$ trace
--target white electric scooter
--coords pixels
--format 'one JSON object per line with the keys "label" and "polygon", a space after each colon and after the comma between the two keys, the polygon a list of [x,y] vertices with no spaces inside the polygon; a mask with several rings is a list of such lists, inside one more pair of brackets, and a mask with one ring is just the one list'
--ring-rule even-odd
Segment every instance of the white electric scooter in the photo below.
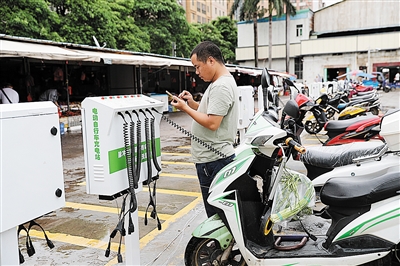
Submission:
{"label": "white electric scooter", "polygon": [[[384,174],[367,177],[338,177],[329,179],[320,190],[320,199],[326,206],[320,217],[309,215],[304,218],[319,219],[317,223],[306,224],[302,233],[279,234],[275,229],[274,222],[292,218],[293,214],[306,208],[312,199],[310,195],[303,197],[294,205],[275,213],[273,207],[282,192],[279,188],[284,182],[285,163],[294,151],[304,152],[303,148],[295,141],[297,137],[294,119],[298,111],[298,105],[290,99],[282,112],[291,116],[280,126],[272,119],[270,110],[264,110],[263,114],[255,117],[251,130],[253,137],[240,146],[234,161],[222,169],[216,176],[211,186],[208,201],[217,209],[217,214],[207,219],[193,232],[193,236],[186,247],[185,265],[363,265],[390,265],[394,262],[398,262],[400,235],[400,172],[391,170]],[[392,130],[393,121],[399,118],[397,111],[382,118],[381,133],[383,137],[399,133],[399,129]],[[321,228],[321,223],[330,229],[318,235],[310,234]],[[290,212],[292,216],[284,216],[285,212]]]}
{"label": "white electric scooter", "polygon": [[[382,175],[389,172],[396,171],[400,172],[400,150],[399,137],[396,133],[399,129],[400,112],[391,115],[395,110],[389,110],[386,116],[390,116],[390,121],[386,117],[386,123],[391,124],[386,126],[385,130],[390,132],[383,132],[386,136],[385,143],[379,140],[362,142],[357,142],[333,146],[316,146],[308,148],[306,152],[295,158],[301,161],[307,170],[307,176],[312,182],[318,193],[327,180],[333,177],[365,177]],[[264,109],[268,111],[277,123],[278,119],[274,97],[274,89],[271,85],[266,88],[264,84],[264,90],[259,93],[259,96],[268,95],[265,101]],[[254,118],[254,123],[251,123],[246,133],[246,138],[251,139],[258,132],[262,129],[260,120],[259,117],[265,115],[261,110]],[[294,119],[297,125],[297,132],[298,137],[302,133],[303,125],[300,117],[299,119]],[[294,86],[290,86],[293,96],[299,93],[298,89]],[[264,69],[262,80],[265,80],[268,75],[268,71]],[[297,140],[301,143],[300,136]]]}

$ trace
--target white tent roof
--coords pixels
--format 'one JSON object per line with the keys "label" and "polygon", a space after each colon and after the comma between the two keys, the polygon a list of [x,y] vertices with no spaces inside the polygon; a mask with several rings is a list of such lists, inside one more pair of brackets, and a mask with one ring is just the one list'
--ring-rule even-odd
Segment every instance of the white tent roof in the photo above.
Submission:
{"label": "white tent roof", "polygon": [[[0,57],[26,57],[46,60],[77,61],[99,62],[103,60],[104,64],[142,65],[151,66],[172,66],[170,65],[189,67],[193,67],[191,61],[185,59],[162,57],[147,55],[114,52],[108,51],[103,51],[65,48],[59,46],[53,43],[42,42],[38,43],[23,41],[17,41],[5,39],[0,39]],[[257,69],[249,69],[236,66],[228,66],[229,71],[233,72],[237,71],[241,73],[245,73],[254,76],[261,75],[261,70]]]}
{"label": "white tent roof", "polygon": [[154,57],[142,55],[126,54],[122,54],[107,52],[94,51],[82,50],[71,50],[78,53],[83,55],[87,55],[103,59],[104,64],[111,64],[109,65],[115,64],[136,65],[159,66],[170,66],[171,62],[169,59],[163,58]]}
{"label": "white tent roof", "polygon": [[53,45],[32,43],[4,40],[0,39],[0,57],[26,57],[47,60],[65,60],[88,61],[100,62],[100,57],[94,55],[84,54],[78,53],[69,49],[68,49]]}
{"label": "white tent roof", "polygon": [[103,59],[104,64],[115,64],[136,65],[159,66],[168,66],[172,65],[185,66],[192,66],[191,61],[159,57],[148,55],[140,55],[125,53],[124,54],[120,53],[97,51],[83,50],[64,48],[53,44],[25,42],[0,39],[0,57],[26,57],[47,60],[61,60],[65,61],[69,60],[74,61],[84,61],[99,62]]}

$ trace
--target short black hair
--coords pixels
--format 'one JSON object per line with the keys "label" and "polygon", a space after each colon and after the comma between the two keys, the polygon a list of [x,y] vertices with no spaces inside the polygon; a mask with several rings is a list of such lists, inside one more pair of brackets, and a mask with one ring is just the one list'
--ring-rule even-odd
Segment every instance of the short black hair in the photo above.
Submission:
{"label": "short black hair", "polygon": [[12,88],[13,87],[11,83],[7,82],[5,82],[2,84],[2,88]]}
{"label": "short black hair", "polygon": [[220,49],[216,44],[210,41],[204,41],[197,45],[192,51],[190,57],[192,57],[195,53],[198,61],[205,63],[210,56],[214,58],[217,62],[224,64],[225,64],[224,61],[221,50]]}

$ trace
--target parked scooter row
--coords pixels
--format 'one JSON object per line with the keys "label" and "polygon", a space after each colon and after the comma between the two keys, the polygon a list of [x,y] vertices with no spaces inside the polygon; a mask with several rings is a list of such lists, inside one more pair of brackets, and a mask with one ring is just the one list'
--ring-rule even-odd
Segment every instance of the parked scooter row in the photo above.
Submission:
{"label": "parked scooter row", "polygon": [[305,130],[310,134],[317,134],[322,130],[329,119],[332,119],[338,112],[338,120],[343,120],[366,115],[370,113],[377,115],[379,114],[380,106],[379,96],[375,89],[361,96],[355,96],[349,99],[347,90],[340,90],[334,95],[330,97],[326,94],[323,94],[318,98],[315,101],[309,97],[301,93],[290,80],[285,80],[285,83],[291,88],[292,94],[292,98],[295,99],[300,109],[302,115],[301,119],[304,119]]}
{"label": "parked scooter row", "polygon": [[339,145],[348,143],[359,142],[364,142],[372,140],[384,140],[380,134],[380,127],[382,116],[368,115],[364,116],[361,116],[345,120],[332,120],[327,122],[324,127],[328,139],[321,143],[325,146]]}
{"label": "parked scooter row", "polygon": [[[185,265],[359,265],[367,263],[371,265],[390,265],[394,262],[399,262],[399,255],[400,232],[398,228],[400,221],[400,181],[399,164],[380,172],[376,170],[372,175],[356,176],[349,175],[327,179],[320,191],[320,200],[326,206],[318,216],[312,215],[301,216],[296,213],[306,209],[313,200],[314,193],[309,193],[309,183],[294,172],[284,170],[287,160],[298,153],[305,154],[299,138],[302,128],[297,122],[300,112],[297,102],[289,99],[283,110],[280,124],[276,123],[276,114],[268,104],[256,114],[247,131],[245,141],[237,149],[237,155],[234,161],[222,169],[216,176],[210,188],[209,203],[215,207],[218,213],[203,222],[194,232],[185,252]],[[381,132],[391,152],[400,152],[398,123],[400,119],[399,110],[384,116],[381,122]],[[282,221],[293,223],[300,223],[303,232],[278,234],[273,225]],[[264,95],[268,95],[269,80],[267,71],[263,69],[262,82]],[[294,205],[288,207],[285,201],[281,202],[281,195],[285,195],[289,198],[299,196]],[[330,228],[318,235],[311,234],[322,228]],[[290,220],[294,216],[301,220],[294,222]],[[280,204],[284,208],[275,208]],[[383,157],[380,150],[378,156]]]}

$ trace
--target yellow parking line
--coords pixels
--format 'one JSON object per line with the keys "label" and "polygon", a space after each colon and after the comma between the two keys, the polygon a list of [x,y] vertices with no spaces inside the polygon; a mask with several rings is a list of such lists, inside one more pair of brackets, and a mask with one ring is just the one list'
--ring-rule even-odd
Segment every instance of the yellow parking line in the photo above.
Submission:
{"label": "yellow parking line", "polygon": [[191,154],[189,153],[174,153],[162,152],[162,155],[166,155],[177,156],[191,156]]}
{"label": "yellow parking line", "polygon": [[[107,248],[108,243],[100,240],[92,239],[60,233],[51,233],[48,231],[46,231],[47,236],[53,241],[56,241],[64,243],[86,247],[99,249],[104,250]],[[174,222],[186,214],[202,201],[202,197],[198,197],[178,212],[170,217],[169,219],[162,223],[162,230],[155,229],[143,237],[139,240],[141,249],[143,248],[158,235],[164,231]],[[44,238],[43,232],[32,229],[30,231],[30,236],[41,239],[45,239]],[[118,243],[113,243],[112,241],[111,245],[110,250],[116,252],[118,251]],[[110,261],[105,265],[112,265],[116,264],[116,257]],[[125,253],[125,245],[121,243],[121,253]],[[21,235],[24,235],[24,232],[21,232]]]}
{"label": "yellow parking line", "polygon": [[162,173],[161,172],[160,177],[175,177],[182,178],[197,179],[197,176],[193,175],[183,174],[178,174],[166,173]]}
{"label": "yellow parking line", "polygon": [[[78,209],[93,211],[99,212],[103,212],[117,214],[119,213],[119,208],[101,206],[97,205],[85,204],[69,202],[66,202],[65,207],[68,207]],[[171,218],[172,215],[167,214],[163,214],[157,213],[159,218],[162,220],[166,220]],[[143,211],[138,211],[138,216],[142,218],[146,217],[145,216],[145,212]]]}
{"label": "yellow parking line", "polygon": [[157,188],[157,193],[169,194],[174,195],[188,196],[195,197],[200,197],[202,193],[196,192],[180,191],[176,190],[162,189]]}
{"label": "yellow parking line", "polygon": [[177,148],[184,149],[189,149],[192,147],[190,146],[180,146]]}
{"label": "yellow parking line", "polygon": [[186,165],[190,165],[194,166],[194,163],[190,162],[183,162],[167,161],[163,161],[160,163],[165,164],[171,164]]}
{"label": "yellow parking line", "polygon": [[[160,173],[160,177],[169,177],[182,178],[193,179],[197,179],[197,176],[193,175],[184,174],[180,174],[164,173]],[[86,186],[86,181],[81,182],[77,183],[77,185],[82,186]]]}
{"label": "yellow parking line", "polygon": [[[106,250],[108,243],[103,241],[94,239],[90,239],[78,236],[73,236],[68,234],[58,233],[53,233],[46,231],[45,231],[50,240],[55,241],[86,247],[95,248],[99,249]],[[29,231],[29,235],[40,239],[44,239],[43,231],[39,231],[32,229]],[[115,243],[111,242],[111,246],[110,250],[113,251],[117,252],[119,243]],[[125,250],[125,246],[121,243],[121,252]],[[25,232],[21,231],[21,235],[26,234]]]}
{"label": "yellow parking line", "polygon": [[162,225],[162,230],[155,229],[140,239],[140,246],[141,250],[143,248],[159,234],[164,231],[173,223],[177,221],[177,220],[185,215],[191,210],[198,204],[202,202],[202,198],[198,197],[190,203],[185,207],[175,214],[169,219],[165,221]]}

